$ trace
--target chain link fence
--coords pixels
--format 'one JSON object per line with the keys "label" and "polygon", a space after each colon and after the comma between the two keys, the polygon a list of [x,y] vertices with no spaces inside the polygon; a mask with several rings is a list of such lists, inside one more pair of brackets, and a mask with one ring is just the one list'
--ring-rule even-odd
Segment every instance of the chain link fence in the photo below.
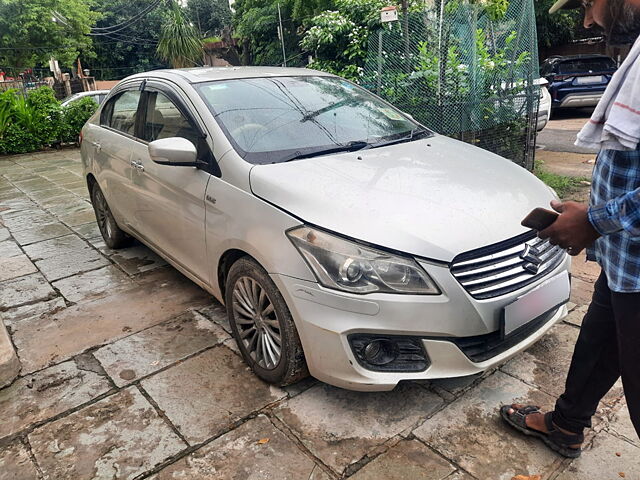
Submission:
{"label": "chain link fence", "polygon": [[371,34],[368,43],[369,48],[361,85],[381,96],[435,131],[473,144],[507,158],[530,170],[533,168],[540,87],[534,82],[538,77],[538,60],[534,10],[532,0],[509,0],[507,9],[501,12],[489,11],[483,3],[463,0],[439,0],[418,11],[412,11]]}

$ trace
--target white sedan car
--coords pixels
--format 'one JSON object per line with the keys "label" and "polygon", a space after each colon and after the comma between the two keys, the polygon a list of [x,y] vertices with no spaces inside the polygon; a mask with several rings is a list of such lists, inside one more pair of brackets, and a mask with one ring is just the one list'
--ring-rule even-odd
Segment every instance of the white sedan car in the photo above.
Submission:
{"label": "white sedan car", "polygon": [[568,255],[519,223],[533,207],[546,206],[555,195],[529,171],[486,151],[434,133],[369,92],[339,77],[306,69],[254,68],[235,67],[156,71],[134,75],[119,83],[83,129],[81,146],[84,171],[101,232],[109,248],[120,248],[135,236],[226,305],[230,326],[243,358],[261,379],[284,386],[308,374],[334,385],[355,390],[389,390],[402,380],[463,376],[477,373],[499,364],[531,345],[565,315],[569,294]]}
{"label": "white sedan car", "polygon": [[99,105],[104,101],[110,90],[95,90],[91,91],[79,92],[67,97],[61,101],[61,106],[66,106],[73,102],[87,97],[91,98]]}

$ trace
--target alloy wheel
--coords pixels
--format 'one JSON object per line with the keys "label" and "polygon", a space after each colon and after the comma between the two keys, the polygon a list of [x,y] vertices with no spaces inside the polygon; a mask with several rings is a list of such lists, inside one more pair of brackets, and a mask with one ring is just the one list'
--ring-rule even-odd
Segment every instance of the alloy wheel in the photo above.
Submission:
{"label": "alloy wheel", "polygon": [[260,367],[270,370],[275,369],[280,362],[282,345],[280,325],[274,306],[266,292],[258,282],[252,278],[243,275],[236,281],[233,290],[233,302],[232,306],[235,320],[239,335],[245,348],[251,357]]}
{"label": "alloy wheel", "polygon": [[108,206],[105,198],[101,191],[97,191],[95,195],[95,207],[96,215],[98,226],[100,230],[103,234],[109,238],[113,237],[112,236],[112,228],[109,219],[108,210]]}

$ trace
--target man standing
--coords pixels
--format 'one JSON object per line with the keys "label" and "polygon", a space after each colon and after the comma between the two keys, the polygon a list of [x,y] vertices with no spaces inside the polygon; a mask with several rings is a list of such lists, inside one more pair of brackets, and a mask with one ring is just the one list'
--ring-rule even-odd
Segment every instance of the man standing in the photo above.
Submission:
{"label": "man standing", "polygon": [[587,258],[597,260],[603,271],[595,284],[592,301],[584,318],[566,381],[565,391],[557,400],[554,411],[543,414],[537,407],[514,404],[501,407],[502,418],[510,425],[523,433],[540,438],[551,448],[564,456],[574,458],[580,455],[584,429],[591,427],[591,420],[601,399],[621,376],[631,420],[640,436],[640,39],[640,0],[558,0],[549,12],[567,8],[583,7],[585,28],[601,27],[610,45],[635,42],[627,58],[615,74],[589,121],[578,135],[577,145],[594,146],[600,149],[594,169],[589,206],[573,202],[552,202],[552,207],[561,214],[550,227],[539,232],[539,236],[565,248],[574,256],[587,247]]}

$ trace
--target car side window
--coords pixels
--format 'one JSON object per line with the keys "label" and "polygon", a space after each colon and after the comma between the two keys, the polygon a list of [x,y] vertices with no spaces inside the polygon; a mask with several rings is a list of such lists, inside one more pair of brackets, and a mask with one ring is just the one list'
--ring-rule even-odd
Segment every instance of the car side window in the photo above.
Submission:
{"label": "car side window", "polygon": [[197,147],[201,136],[198,132],[176,106],[167,96],[160,92],[149,92],[146,108],[146,112],[144,128],[144,139],[150,142],[159,139],[175,137],[180,137],[188,139]]}
{"label": "car side window", "polygon": [[101,124],[130,135],[134,135],[137,109],[140,96],[140,91],[126,91],[111,99],[104,109],[106,113],[105,117],[101,119]]}

